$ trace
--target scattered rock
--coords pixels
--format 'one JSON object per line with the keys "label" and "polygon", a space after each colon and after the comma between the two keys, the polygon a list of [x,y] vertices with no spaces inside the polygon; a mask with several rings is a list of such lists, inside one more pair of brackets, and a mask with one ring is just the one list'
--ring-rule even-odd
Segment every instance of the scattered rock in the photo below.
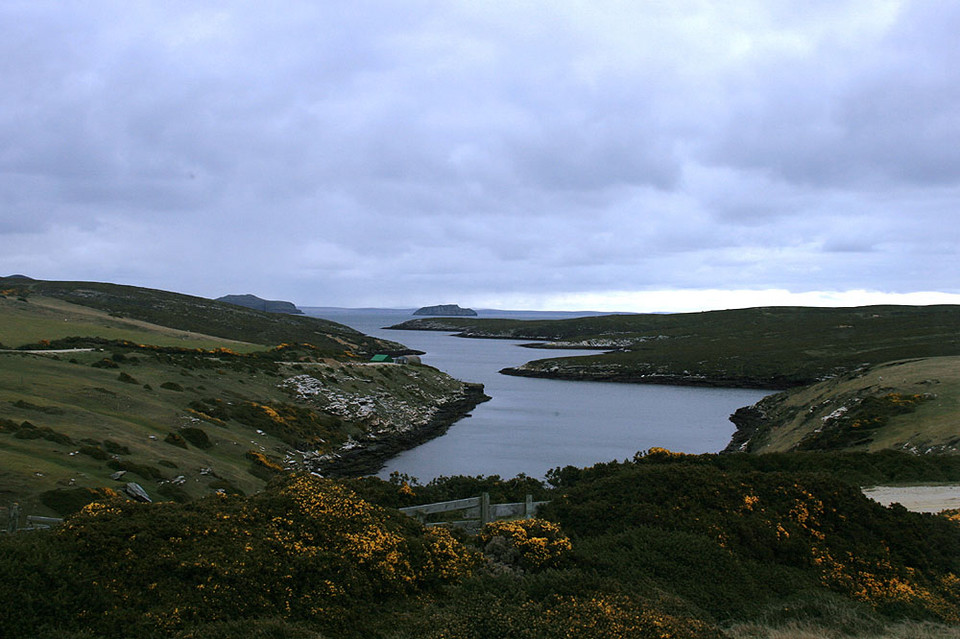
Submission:
{"label": "scattered rock", "polygon": [[147,503],[152,503],[152,500],[144,489],[138,484],[133,482],[129,482],[124,487],[124,492],[134,500]]}

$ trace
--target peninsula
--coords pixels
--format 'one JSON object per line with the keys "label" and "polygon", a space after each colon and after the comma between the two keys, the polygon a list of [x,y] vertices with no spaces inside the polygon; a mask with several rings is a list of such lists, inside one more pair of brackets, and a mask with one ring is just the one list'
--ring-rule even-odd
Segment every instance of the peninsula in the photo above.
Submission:
{"label": "peninsula", "polygon": [[293,303],[286,301],[265,300],[251,294],[243,295],[228,295],[215,299],[218,301],[232,304],[255,310],[276,313],[295,314],[302,315],[303,311],[296,307]]}

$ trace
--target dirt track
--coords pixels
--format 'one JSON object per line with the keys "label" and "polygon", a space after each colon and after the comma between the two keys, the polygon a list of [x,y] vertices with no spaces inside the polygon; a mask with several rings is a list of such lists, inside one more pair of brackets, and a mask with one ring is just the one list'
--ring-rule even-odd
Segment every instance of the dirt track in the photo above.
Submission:
{"label": "dirt track", "polygon": [[910,511],[935,513],[948,509],[960,509],[960,485],[937,485],[935,486],[876,486],[863,489],[863,493],[868,497],[884,505],[899,503]]}

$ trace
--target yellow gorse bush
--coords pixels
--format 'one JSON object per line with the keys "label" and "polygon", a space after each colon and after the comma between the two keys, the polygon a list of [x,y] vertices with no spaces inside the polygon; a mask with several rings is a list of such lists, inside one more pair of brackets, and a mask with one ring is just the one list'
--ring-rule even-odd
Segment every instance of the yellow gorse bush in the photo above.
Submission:
{"label": "yellow gorse bush", "polygon": [[369,504],[341,485],[309,475],[284,475],[264,492],[251,497],[212,497],[190,504],[139,504],[121,501],[89,504],[55,533],[80,547],[86,562],[92,599],[105,603],[83,613],[122,625],[134,609],[158,628],[172,631],[194,622],[262,615],[325,619],[371,599],[416,592],[431,585],[457,580],[469,574],[477,556],[444,530],[427,530],[408,518]]}
{"label": "yellow gorse bush", "polygon": [[525,520],[495,521],[487,524],[479,537],[480,545],[489,547],[495,540],[504,542],[517,553],[517,563],[524,568],[539,569],[558,565],[572,548],[571,542],[555,523],[540,519],[527,519]]}

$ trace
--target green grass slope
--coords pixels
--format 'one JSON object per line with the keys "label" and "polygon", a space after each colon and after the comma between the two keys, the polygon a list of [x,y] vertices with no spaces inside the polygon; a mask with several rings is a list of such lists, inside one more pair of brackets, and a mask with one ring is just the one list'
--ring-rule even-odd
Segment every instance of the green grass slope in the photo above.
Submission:
{"label": "green grass slope", "polygon": [[0,344],[9,349],[29,345],[38,345],[44,340],[51,342],[73,337],[88,338],[101,338],[109,340],[127,340],[131,342],[164,346],[212,350],[216,348],[227,348],[242,352],[264,349],[262,345],[171,328],[144,321],[114,316],[105,311],[64,301],[56,298],[33,295],[25,299],[4,296],[0,298]]}
{"label": "green grass slope", "polygon": [[504,372],[527,376],[648,383],[671,383],[775,388],[799,386],[847,372],[864,365],[909,358],[960,355],[960,306],[875,306],[852,308],[773,307],[677,314],[614,315],[563,320],[535,321],[450,318],[407,321],[400,328],[459,331],[462,336],[546,340],[549,347],[616,349],[612,352],[593,356],[537,360]]}
{"label": "green grass slope", "polygon": [[936,357],[884,363],[805,387],[768,396],[752,407],[740,410],[733,418],[740,427],[728,449],[752,452],[838,450],[904,450],[916,453],[960,453],[960,357]]}
{"label": "green grass slope", "polygon": [[[284,469],[313,469],[349,441],[374,441],[427,426],[443,406],[465,398],[465,385],[432,368],[327,361],[323,362],[286,363],[275,358],[295,355],[292,351],[245,355],[216,352],[175,351],[115,345],[109,349],[48,355],[0,352],[0,505],[18,501],[30,514],[51,514],[72,508],[57,506],[65,489],[119,487],[129,480],[140,483],[154,499],[191,499],[219,489],[247,493],[259,490],[271,475]],[[119,482],[110,478],[117,470],[129,471]]]}
{"label": "green grass slope", "polygon": [[129,481],[140,483],[153,499],[189,500],[220,490],[247,494],[261,489],[272,475],[292,468],[344,473],[368,470],[383,458],[438,433],[484,397],[478,387],[457,381],[431,367],[368,364],[369,353],[403,351],[403,345],[372,338],[336,323],[291,316],[281,316],[172,293],[95,283],[51,283],[12,279],[0,286],[0,379],[0,507],[19,501],[24,513],[44,515],[69,513],[107,489],[120,489]]}
{"label": "green grass slope", "polygon": [[97,282],[50,282],[0,278],[0,292],[7,297],[28,303],[32,296],[58,299],[75,305],[99,310],[115,318],[140,321],[167,328],[236,341],[272,346],[287,342],[309,343],[331,355],[342,355],[345,350],[363,354],[404,350],[401,345],[367,336],[346,326],[326,320],[302,316],[268,313],[213,300],[164,291]]}

